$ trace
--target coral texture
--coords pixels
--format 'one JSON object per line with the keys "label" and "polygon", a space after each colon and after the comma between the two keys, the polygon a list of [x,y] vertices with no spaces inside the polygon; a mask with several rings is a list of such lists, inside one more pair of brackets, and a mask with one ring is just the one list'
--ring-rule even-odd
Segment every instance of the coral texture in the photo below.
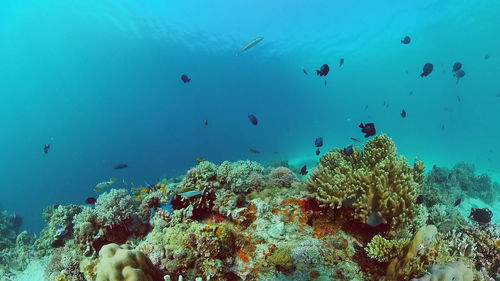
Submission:
{"label": "coral texture", "polygon": [[417,214],[417,208],[416,199],[420,193],[423,182],[424,163],[415,159],[413,168],[408,165],[404,156],[397,157],[397,151],[392,139],[385,134],[381,134],[366,143],[363,152],[356,147],[351,155],[346,155],[339,149],[334,149],[323,156],[317,168],[313,170],[312,175],[306,183],[306,187],[323,205],[327,205],[333,208],[350,207],[354,210],[354,217],[367,224],[375,226],[381,223],[390,224],[393,233],[406,225],[414,227],[414,218]]}
{"label": "coral texture", "polygon": [[131,249],[129,245],[120,245],[112,243],[104,246],[99,252],[99,261],[97,265],[96,281],[154,281],[163,279],[156,271],[147,257],[142,252]]}
{"label": "coral texture", "polygon": [[462,262],[458,261],[459,262],[455,262],[442,265],[432,265],[429,269],[427,274],[420,278],[411,279],[413,281],[473,281],[473,275],[472,270],[466,267]]}

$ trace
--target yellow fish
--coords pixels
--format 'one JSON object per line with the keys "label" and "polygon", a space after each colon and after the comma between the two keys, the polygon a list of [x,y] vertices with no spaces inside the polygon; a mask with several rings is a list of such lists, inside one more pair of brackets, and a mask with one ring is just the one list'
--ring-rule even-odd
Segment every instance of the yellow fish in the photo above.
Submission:
{"label": "yellow fish", "polygon": [[496,247],[500,247],[500,240],[496,240],[495,243]]}
{"label": "yellow fish", "polygon": [[287,170],[285,170],[281,171],[285,174],[287,173]]}
{"label": "yellow fish", "polygon": [[140,195],[138,195],[136,196],[137,200],[140,200]]}
{"label": "yellow fish", "polygon": [[199,163],[203,161],[203,159],[199,157],[198,157],[197,156],[196,161]]}
{"label": "yellow fish", "polygon": [[148,191],[148,189],[144,188],[139,191],[142,193],[144,193]]}
{"label": "yellow fish", "polygon": [[165,192],[166,190],[164,186],[161,186],[160,189],[162,192]]}

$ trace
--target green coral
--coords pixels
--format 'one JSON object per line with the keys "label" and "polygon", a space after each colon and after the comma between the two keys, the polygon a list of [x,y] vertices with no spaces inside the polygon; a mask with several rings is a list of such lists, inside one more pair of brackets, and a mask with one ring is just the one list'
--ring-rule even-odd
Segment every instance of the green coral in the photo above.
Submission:
{"label": "green coral", "polygon": [[231,190],[236,193],[247,193],[259,189],[263,186],[264,182],[263,177],[264,167],[256,162],[250,161],[239,161],[231,163],[232,162],[225,161],[218,167],[217,172],[217,180],[227,188]]}
{"label": "green coral", "polygon": [[372,239],[367,245],[365,249],[369,257],[376,259],[380,261],[387,262],[397,256],[405,245],[409,242],[409,239],[402,238],[402,239],[389,240],[379,235],[375,235]]}
{"label": "green coral", "polygon": [[408,164],[406,158],[397,155],[396,147],[391,139],[384,133],[365,143],[364,152],[356,147],[351,155],[347,155],[339,149],[334,149],[324,155],[306,183],[306,187],[322,205],[333,208],[350,207],[354,210],[353,214],[354,218],[373,226],[383,223],[388,223],[391,227],[390,234],[394,236],[400,230],[406,227],[415,228],[414,218],[418,215],[418,206],[416,200],[421,191],[424,177],[423,173],[425,168],[423,162],[415,159],[413,168]]}

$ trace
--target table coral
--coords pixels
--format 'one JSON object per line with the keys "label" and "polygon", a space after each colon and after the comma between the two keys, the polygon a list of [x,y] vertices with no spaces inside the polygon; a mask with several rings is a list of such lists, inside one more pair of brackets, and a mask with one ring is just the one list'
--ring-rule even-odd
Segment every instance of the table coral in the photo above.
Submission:
{"label": "table coral", "polygon": [[372,226],[380,224],[390,224],[393,237],[403,227],[416,227],[414,219],[417,215],[418,211],[416,199],[420,193],[423,182],[424,163],[415,159],[413,168],[408,165],[406,160],[403,156],[397,157],[396,147],[391,139],[384,133],[365,143],[364,152],[356,147],[351,155],[346,155],[339,149],[334,149],[323,156],[317,168],[313,169],[312,173],[306,184],[307,188],[323,206],[329,206],[333,208],[349,207],[354,210],[353,216],[357,219]]}

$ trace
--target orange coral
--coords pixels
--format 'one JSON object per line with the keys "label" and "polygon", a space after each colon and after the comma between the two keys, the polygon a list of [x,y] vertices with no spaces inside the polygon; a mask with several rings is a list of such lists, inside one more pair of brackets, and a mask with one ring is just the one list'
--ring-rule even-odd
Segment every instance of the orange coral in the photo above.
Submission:
{"label": "orange coral", "polygon": [[238,252],[238,256],[242,262],[247,263],[249,262],[249,259],[245,252],[241,249],[239,249]]}

